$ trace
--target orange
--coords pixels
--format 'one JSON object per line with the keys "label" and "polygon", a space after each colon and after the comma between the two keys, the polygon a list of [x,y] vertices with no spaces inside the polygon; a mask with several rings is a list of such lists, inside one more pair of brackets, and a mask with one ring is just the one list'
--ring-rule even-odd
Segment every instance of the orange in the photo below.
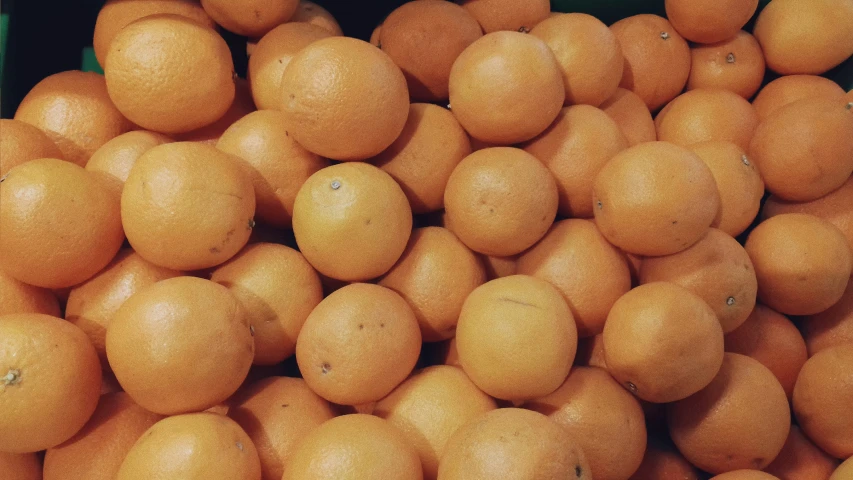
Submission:
{"label": "orange", "polygon": [[225,29],[242,36],[261,37],[273,28],[290,20],[298,8],[299,0],[287,0],[272,2],[261,0],[254,0],[235,2],[224,0],[202,0],[201,4],[210,17]]}
{"label": "orange", "polygon": [[4,478],[7,480],[42,480],[42,463],[37,453],[25,453],[21,454],[0,452],[0,471],[4,471]]}
{"label": "orange", "polygon": [[783,75],[798,74],[820,74],[838,65],[853,54],[853,4],[846,0],[775,0],[772,5],[762,10],[755,23],[754,34],[762,47],[769,68]]}
{"label": "orange", "polygon": [[757,360],[773,372],[790,399],[798,374],[808,357],[805,343],[796,326],[784,316],[763,305],[757,305],[745,323],[725,336],[726,351],[749,356]]}
{"label": "orange", "polygon": [[227,415],[234,420],[244,429],[255,445],[259,455],[263,480],[281,480],[285,468],[294,452],[301,442],[309,433],[334,416],[331,406],[324,400],[311,391],[302,379],[282,377],[268,377],[255,382],[236,394]]}
{"label": "orange", "polygon": [[757,164],[768,190],[780,198],[791,201],[808,201],[817,199],[842,186],[848,179],[853,171],[853,115],[838,101],[821,98],[809,98],[794,102],[778,110],[758,125],[750,147],[750,156]]}
{"label": "orange", "polygon": [[146,129],[169,134],[184,133],[213,123],[225,114],[234,99],[235,93],[233,66],[228,46],[219,34],[207,26],[182,16],[171,14],[145,16],[117,32],[110,46],[104,65],[107,89],[110,97],[118,109],[133,122]]}
{"label": "orange", "polygon": [[0,270],[0,315],[23,313],[40,313],[57,317],[61,317],[59,303],[55,294],[49,290],[26,284],[15,279]]}
{"label": "orange", "polygon": [[134,402],[129,395],[123,392],[101,395],[97,408],[86,426],[73,437],[60,445],[47,450],[44,461],[44,480],[113,480],[128,452],[141,435],[163,417],[145,410]]}
{"label": "orange", "polygon": [[251,86],[251,93],[255,103],[259,109],[280,109],[280,83],[284,70],[296,54],[306,46],[313,42],[333,35],[330,31],[320,26],[299,22],[292,22],[280,25],[274,28],[260,39],[254,49],[249,59],[248,66],[248,76]]}
{"label": "orange", "polygon": [[832,475],[828,480],[846,480],[850,478],[853,473],[853,461],[850,457],[845,461],[834,471]]}
{"label": "orange", "polygon": [[391,424],[400,429],[410,444],[414,446],[420,458],[426,480],[436,480],[440,459],[445,455],[447,442],[460,427],[486,413],[497,408],[494,400],[476,387],[460,368],[444,365],[436,365],[420,370],[399,386],[389,395],[377,403],[373,414],[387,420]]}
{"label": "orange", "polygon": [[152,412],[168,415],[205,410],[225,400],[235,392],[247,375],[254,353],[254,345],[246,315],[238,300],[224,287],[208,280],[192,277],[177,277],[163,280],[136,293],[123,303],[107,328],[106,349],[109,363],[123,389],[142,407]]}
{"label": "orange", "polygon": [[39,129],[27,123],[18,120],[6,119],[0,119],[0,177],[4,176],[14,167],[29,161],[42,158],[62,158],[62,153],[50,137]]}
{"label": "orange", "polygon": [[403,191],[390,175],[371,165],[359,162],[350,162],[325,168],[310,176],[297,193],[293,209],[293,229],[300,251],[319,273],[339,280],[360,281],[375,278],[385,273],[393,266],[403,253],[411,232],[412,221],[411,210]]}
{"label": "orange", "polygon": [[716,229],[711,229],[700,241],[684,251],[664,257],[650,257],[643,260],[639,273],[639,280],[642,284],[662,281],[674,283],[687,289],[704,300],[712,309],[722,327],[724,333],[731,332],[743,324],[754,308],[758,288],[755,270],[748,254],[738,242],[726,233]]}
{"label": "orange", "polygon": [[33,87],[22,100],[15,113],[14,119],[34,126],[40,129],[53,141],[60,151],[63,159],[84,166],[92,154],[105,143],[115,137],[131,129],[131,124],[115,106],[108,95],[108,89],[103,76],[92,72],[83,72],[74,70],[62,72],[46,77]]}
{"label": "orange", "polygon": [[306,436],[291,456],[282,480],[319,480],[323,479],[358,480],[371,478],[382,479],[419,480],[423,478],[418,454],[402,433],[388,422],[374,416],[362,414],[352,414],[338,417],[324,423]]}
{"label": "orange", "polygon": [[790,75],[780,77],[765,85],[754,99],[752,103],[762,120],[768,117],[777,110],[800,99],[819,97],[837,99],[842,99],[845,91],[836,83],[826,78],[812,75]]}
{"label": "orange", "polygon": [[408,113],[409,98],[405,77],[389,56],[369,43],[352,38],[330,37],[315,41],[302,49],[290,61],[282,76],[279,94],[280,108],[286,116],[287,130],[294,139],[310,151],[335,160],[363,160],[378,154],[392,143],[403,129]]}
{"label": "orange", "polygon": [[651,111],[657,110],[681,93],[685,86],[689,75],[691,63],[690,50],[688,44],[666,19],[655,15],[641,14],[622,19],[610,26],[620,44],[625,61],[620,87],[630,90],[637,94]]}
{"label": "orange", "polygon": [[793,409],[800,427],[809,439],[831,456],[842,459],[853,456],[853,422],[848,413],[849,407],[853,401],[853,344],[845,344],[820,351],[811,357],[803,366],[794,388],[793,399]]}
{"label": "orange", "polygon": [[94,37],[93,42],[95,55],[100,65],[104,65],[109,47],[117,33],[129,24],[141,18],[156,14],[175,14],[180,15],[212,28],[217,26],[204,10],[197,0],[107,0],[98,14],[94,29]]}
{"label": "orange", "polygon": [[248,246],[226,263],[216,269],[210,277],[212,281],[226,286],[245,309],[253,334],[255,346],[254,363],[258,365],[274,365],[293,355],[298,334],[306,318],[322,299],[322,286],[318,275],[299,252],[286,246],[267,243],[256,243]]}
{"label": "orange", "polygon": [[675,99],[662,110],[655,119],[658,140],[666,141],[683,146],[689,146],[696,143],[714,140],[729,141],[744,149],[748,149],[754,132],[759,122],[755,109],[744,99],[738,95],[727,90],[717,89],[695,89],[681,95]]}
{"label": "orange", "polygon": [[180,272],[157,266],[147,261],[130,249],[124,249],[101,271],[90,279],[74,287],[69,294],[65,312],[65,319],[83,330],[87,335],[98,353],[103,369],[109,370],[105,347],[106,330],[123,303],[136,293],[157,282],[181,275]]}
{"label": "orange", "polygon": [[107,173],[123,182],[127,180],[131,169],[141,155],[156,146],[173,141],[168,137],[159,133],[142,130],[135,130],[118,136],[107,142],[92,154],[85,166],[86,170]]}
{"label": "orange", "polygon": [[630,478],[630,480],[699,480],[698,474],[694,467],[673,447],[653,439],[650,439],[642,462],[639,468]]}
{"label": "orange", "polygon": [[581,13],[570,13],[551,17],[539,23],[530,33],[544,41],[555,54],[561,71],[566,92],[565,101],[569,104],[585,104],[597,106],[614,95],[623,75],[624,60],[619,43],[614,35],[605,24],[593,16]]}
{"label": "orange", "polygon": [[781,313],[791,315],[812,315],[827,309],[841,299],[847,286],[853,266],[853,254],[840,230],[820,218],[806,214],[791,213],[779,215],[764,221],[749,234],[745,247],[754,265],[758,281],[758,297],[761,302]]}
{"label": "orange", "polygon": [[180,141],[188,141],[205,143],[214,146],[227,128],[245,116],[257,110],[254,104],[249,83],[246,79],[235,77],[235,94],[234,99],[229,107],[223,115],[217,120],[212,123],[188,132],[182,133],[175,135],[175,140]]}
{"label": "orange", "polygon": [[481,255],[480,256],[486,270],[487,280],[491,280],[507,276],[514,275],[517,273],[517,257],[515,256],[504,257]]}
{"label": "orange", "polygon": [[442,347],[440,349],[440,364],[461,367],[458,357],[458,351],[456,347],[457,342],[455,337],[454,337],[442,343]]}
{"label": "orange", "polygon": [[0,419],[0,451],[8,453],[29,453],[53,447],[69,439],[82,428],[96,409],[101,385],[101,372],[96,352],[84,333],[76,327],[58,318],[40,314],[10,314],[0,316],[0,338],[4,339],[0,353],[0,408],[5,413]]}
{"label": "orange", "polygon": [[[558,115],[565,98],[565,90],[559,65],[555,56],[546,43],[534,36],[516,32],[495,32],[484,36],[471,44],[458,56],[450,72],[449,83],[450,106],[460,123],[472,137],[487,143],[509,145],[531,139],[546,129]],[[490,1],[479,1],[484,5]],[[536,2],[521,2],[525,4]]]}
{"label": "orange", "polygon": [[594,212],[597,225],[608,241],[627,252],[642,255],[656,256],[673,254],[688,248],[704,236],[719,210],[720,198],[712,172],[700,158],[685,148],[665,142],[650,142],[631,147],[618,154],[601,169],[593,185]]}
{"label": "orange", "polygon": [[666,16],[678,32],[687,40],[698,43],[709,44],[727,40],[735,36],[754,14],[759,4],[759,0],[727,0],[723,1],[705,0],[665,0]]}
{"label": "orange", "polygon": [[457,321],[464,301],[471,292],[486,281],[486,272],[479,258],[472,252],[450,231],[440,227],[425,227],[413,231],[406,249],[400,259],[388,273],[380,279],[379,285],[390,288],[402,296],[412,308],[421,330],[423,340],[429,342],[445,340],[454,335]]}
{"label": "orange", "polygon": [[628,147],[628,142],[617,123],[605,113],[597,108],[587,105],[575,105],[563,109],[554,122],[540,135],[524,146],[525,151],[532,154],[547,166],[557,181],[559,197],[558,213],[563,216],[570,217],[593,218],[592,192],[592,183],[603,166],[614,156]]}
{"label": "orange", "polygon": [[752,98],[762,85],[765,72],[765,61],[758,41],[751,35],[744,31],[740,31],[734,37],[715,43],[707,45],[697,45],[691,48],[691,69],[687,84],[687,89],[691,90],[703,88],[718,88],[731,91],[746,99]]}
{"label": "orange", "polygon": [[823,312],[804,318],[801,324],[802,333],[810,356],[828,348],[846,343],[853,343],[853,282],[848,282],[848,286],[840,301]]}
{"label": "orange", "polygon": [[306,150],[291,137],[285,128],[285,116],[279,111],[262,110],[250,113],[227,128],[217,142],[216,147],[220,150],[243,159],[248,165],[255,191],[257,220],[276,227],[291,227],[294,202],[300,187],[312,174],[329,165],[328,161]]}
{"label": "orange", "polygon": [[39,159],[18,166],[7,174],[0,186],[0,266],[6,274],[27,284],[48,288],[60,288],[69,287],[90,278],[108,263],[119,249],[124,239],[119,212],[119,189],[105,178],[91,173],[72,163],[56,159]]}
{"label": "orange", "polygon": [[740,235],[752,224],[759,211],[764,193],[764,184],[757,166],[750,159],[742,148],[733,143],[720,140],[692,144],[688,148],[705,162],[714,177],[720,197],[720,208],[713,226],[732,236]]}
{"label": "orange", "polygon": [[797,426],[792,426],[787,440],[781,452],[776,458],[764,471],[783,479],[787,478],[809,480],[824,480],[829,479],[839,462],[828,455],[813,444],[801,431]]}
{"label": "orange", "polygon": [[642,99],[632,91],[622,88],[618,88],[612,97],[603,102],[599,107],[618,124],[628,142],[629,146],[657,140],[655,125],[650,112]]}
{"label": "orange", "polygon": [[382,24],[378,24],[374,29],[369,39],[369,43],[377,47],[381,48],[380,40],[381,30]]}
{"label": "orange", "polygon": [[479,23],[485,32],[489,33],[501,30],[506,30],[524,33],[530,32],[534,27],[550,15],[550,3],[546,0],[530,0],[522,2],[511,0],[463,0],[462,5]]}
{"label": "orange", "polygon": [[774,476],[759,470],[745,469],[731,471],[712,477],[711,480],[781,480]]}
{"label": "orange", "polygon": [[406,77],[409,93],[413,101],[434,102],[448,99],[449,75],[454,62],[463,50],[483,35],[480,25],[465,9],[453,3],[442,0],[426,0],[405,3],[390,13],[383,23],[376,43],[401,69]]}
{"label": "orange", "polygon": [[562,384],[569,372],[577,350],[577,330],[569,308],[559,291],[544,280],[524,275],[515,275],[490,281],[474,290],[464,302],[459,318],[456,335],[459,361],[466,373],[481,390],[494,397],[506,400],[525,400],[544,396],[554,391]]}
{"label": "orange", "polygon": [[325,9],[319,5],[313,2],[305,0],[301,0],[295,12],[289,22],[294,22],[307,23],[322,27],[332,33],[332,35],[339,36],[343,34],[340,26],[333,16]]}
{"label": "orange", "polygon": [[441,460],[437,478],[444,480],[476,480],[497,479],[530,480],[551,480],[566,479],[589,480],[593,478],[583,451],[568,431],[538,412],[515,408],[502,408],[485,414],[467,423],[452,436],[445,449],[445,454]]}
{"label": "orange", "polygon": [[138,159],[125,183],[121,201],[121,217],[126,235],[133,249],[151,263],[176,270],[195,270],[215,266],[234,256],[247,242],[254,222],[255,195],[249,173],[236,157],[222,152],[211,146],[192,142],[177,142],[161,145],[150,149]]}
{"label": "orange", "polygon": [[695,394],[668,406],[667,421],[672,438],[681,453],[695,466],[710,473],[719,473],[740,469],[752,468],[763,469],[780,453],[791,427],[789,407],[785,393],[775,376],[759,362],[749,357],[733,353],[726,353],[721,369],[709,385]]}
{"label": "orange", "polygon": [[641,399],[657,403],[667,403],[688,397],[708,385],[717,373],[723,358],[723,333],[719,322],[710,307],[698,296],[678,285],[664,282],[654,282],[639,286],[624,295],[615,302],[604,325],[603,338],[606,366],[611,375],[630,391]]}
{"label": "orange", "polygon": [[631,276],[623,255],[605,239],[592,221],[579,219],[567,219],[555,223],[543,239],[518,258],[518,273],[533,276],[547,281],[556,287],[564,296],[575,320],[579,337],[587,337],[601,333],[608,314],[614,302],[631,289]]}
{"label": "orange", "polygon": [[447,218],[452,230],[468,247],[477,252],[495,256],[509,256],[517,254],[530,247],[543,237],[555,218],[558,206],[558,190],[553,177],[546,167],[532,155],[519,149],[508,147],[495,147],[477,151],[463,159],[450,176],[443,196]]}
{"label": "orange", "polygon": [[160,421],[147,430],[126,456],[115,480],[139,480],[157,478],[185,478],[215,480],[261,480],[261,470],[257,451],[252,441],[237,423],[225,416],[212,413],[195,413],[173,416]]}
{"label": "orange", "polygon": [[636,399],[616,382],[605,370],[592,367],[576,367],[571,372],[563,385],[550,395],[528,402],[524,407],[545,414],[568,431],[585,455],[594,478],[604,480],[628,480],[641,464],[646,448],[646,431],[643,411]]}
{"label": "orange", "polygon": [[412,103],[409,108],[409,114],[402,133],[389,147],[372,159],[372,163],[391,175],[400,185],[407,197],[414,213],[419,214],[440,210],[444,205],[443,195],[449,178],[453,170],[472,150],[468,135],[450,111],[437,105],[418,103]]}
{"label": "orange", "polygon": [[297,340],[296,357],[301,374],[311,389],[323,398],[340,405],[358,405],[379,400],[387,395],[411,373],[417,361],[421,347],[421,336],[414,313],[402,297],[390,289],[372,284],[355,283],[343,287],[326,297],[311,313],[305,322]]}

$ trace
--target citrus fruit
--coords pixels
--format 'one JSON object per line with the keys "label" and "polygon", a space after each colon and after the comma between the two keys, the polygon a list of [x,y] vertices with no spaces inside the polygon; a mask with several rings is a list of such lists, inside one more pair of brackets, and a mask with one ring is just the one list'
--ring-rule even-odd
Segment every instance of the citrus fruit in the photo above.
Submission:
{"label": "citrus fruit", "polygon": [[801,324],[802,333],[810,356],[828,348],[846,343],[853,343],[853,282],[848,282],[848,285],[840,301],[823,312],[804,318]]}
{"label": "citrus fruit", "polygon": [[815,479],[829,479],[839,462],[834,459],[814,445],[801,431],[795,424],[791,429],[787,440],[782,450],[773,462],[764,471],[782,479],[793,478],[808,480]]}
{"label": "citrus fruit", "polygon": [[723,1],[703,0],[666,0],[665,5],[667,17],[678,32],[686,39],[692,42],[707,44],[723,41],[734,37],[753,15],[759,4],[759,0],[727,0]]}
{"label": "citrus fruit", "polygon": [[691,48],[691,69],[687,84],[687,89],[692,90],[702,88],[718,88],[731,91],[746,99],[752,98],[762,85],[765,73],[765,61],[758,41],[751,35],[744,31],[739,31],[734,37],[707,45],[696,45]]}
{"label": "citrus fruit", "polygon": [[772,475],[758,470],[744,469],[730,471],[713,477],[710,480],[781,480]]}
{"label": "citrus fruit", "polygon": [[175,140],[189,142],[199,142],[214,146],[225,131],[233,124],[245,116],[257,110],[252,97],[250,84],[246,79],[235,77],[235,93],[234,98],[230,105],[223,115],[217,120],[207,125],[190,131],[174,135]]}
{"label": "citrus fruit", "polygon": [[633,92],[620,87],[616,91],[613,96],[606,100],[600,105],[601,109],[617,123],[631,146],[641,143],[655,141],[657,137],[654,121],[648,108],[640,97]]}
{"label": "citrus fruit", "polygon": [[689,146],[696,143],[714,140],[729,141],[744,149],[748,149],[759,120],[754,108],[745,99],[730,91],[721,89],[695,89],[681,95],[668,104],[658,115],[655,120],[658,140],[670,142],[682,146]]}
{"label": "citrus fruit", "polygon": [[828,480],[844,480],[848,479],[853,472],[853,461],[850,457],[845,461],[834,471],[832,475]]}
{"label": "citrus fruit", "polygon": [[25,453],[21,454],[0,452],[0,468],[6,476],[7,480],[42,480],[42,462],[37,453]]}
{"label": "citrus fruit", "polygon": [[42,158],[63,158],[63,154],[49,136],[37,128],[20,120],[6,119],[0,119],[0,177],[4,176],[14,167],[29,161]]}
{"label": "citrus fruit", "polygon": [[0,269],[0,315],[23,313],[40,313],[57,317],[61,317],[59,303],[55,294],[47,289],[32,286],[15,279]]}
{"label": "citrus fruit", "polygon": [[700,480],[697,471],[675,448],[650,437],[642,463],[636,472],[631,476],[629,480]]}
{"label": "citrus fruit", "polygon": [[334,35],[339,36],[343,34],[341,28],[335,18],[325,9],[321,6],[313,2],[305,0],[301,0],[295,12],[289,22],[296,22],[307,23],[321,27],[329,31]]}
{"label": "citrus fruit", "polygon": [[286,0],[271,2],[260,0],[247,0],[236,2],[225,0],[202,0],[201,4],[205,11],[215,22],[227,30],[242,36],[261,37],[273,28],[290,20],[296,11],[300,0]]}
{"label": "citrus fruit", "polygon": [[479,23],[485,32],[489,33],[501,30],[506,30],[524,33],[530,32],[536,25],[548,17],[550,13],[550,3],[546,0],[531,0],[523,2],[518,2],[511,0],[463,0],[462,5]]}
{"label": "citrus fruit", "polygon": [[156,146],[173,141],[169,137],[155,132],[140,130],[134,130],[120,135],[108,141],[92,154],[85,166],[86,170],[102,172],[109,174],[123,182],[127,180],[131,169],[141,155]]}
{"label": "citrus fruit", "polygon": [[842,99],[845,91],[833,81],[823,77],[812,75],[786,75],[778,78],[770,82],[761,89],[752,102],[761,120],[768,117],[777,110],[800,99],[819,97],[837,99]]}

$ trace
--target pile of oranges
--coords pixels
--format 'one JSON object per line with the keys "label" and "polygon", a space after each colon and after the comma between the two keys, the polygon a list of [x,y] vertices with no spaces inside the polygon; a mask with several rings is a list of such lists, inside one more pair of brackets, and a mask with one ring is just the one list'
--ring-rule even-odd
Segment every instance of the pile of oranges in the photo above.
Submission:
{"label": "pile of oranges", "polygon": [[[853,95],[821,75],[853,55],[853,0],[771,0],[753,22],[759,0],[666,0],[666,17],[639,14],[608,26],[586,13],[551,13],[548,0],[414,0],[390,12],[368,42],[344,36],[334,18],[317,4],[294,0],[108,0],[98,16],[92,44],[106,74],[66,71],[43,79],[24,98],[13,119],[0,120],[0,474],[3,480],[558,480],[852,480],[853,465]],[[237,78],[223,29],[247,38],[248,79]],[[766,84],[765,70],[782,75]]]}

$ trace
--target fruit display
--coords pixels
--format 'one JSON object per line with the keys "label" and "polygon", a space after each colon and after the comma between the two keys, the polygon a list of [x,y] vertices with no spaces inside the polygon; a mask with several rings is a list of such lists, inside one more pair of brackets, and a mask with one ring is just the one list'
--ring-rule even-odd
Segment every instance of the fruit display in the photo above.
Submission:
{"label": "fruit display", "polygon": [[86,31],[98,69],[52,71],[29,89],[0,122],[0,480],[853,480],[853,0],[396,0],[369,5],[384,8],[380,22],[342,17],[343,2],[295,0],[105,0]]}

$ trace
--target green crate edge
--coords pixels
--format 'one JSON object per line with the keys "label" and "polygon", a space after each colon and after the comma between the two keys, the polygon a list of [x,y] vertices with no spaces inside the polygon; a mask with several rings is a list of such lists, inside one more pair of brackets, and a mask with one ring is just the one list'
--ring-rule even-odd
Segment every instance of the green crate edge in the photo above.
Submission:
{"label": "green crate edge", "polygon": [[0,17],[0,82],[3,77],[3,68],[7,41],[9,21],[9,14],[2,14]]}

